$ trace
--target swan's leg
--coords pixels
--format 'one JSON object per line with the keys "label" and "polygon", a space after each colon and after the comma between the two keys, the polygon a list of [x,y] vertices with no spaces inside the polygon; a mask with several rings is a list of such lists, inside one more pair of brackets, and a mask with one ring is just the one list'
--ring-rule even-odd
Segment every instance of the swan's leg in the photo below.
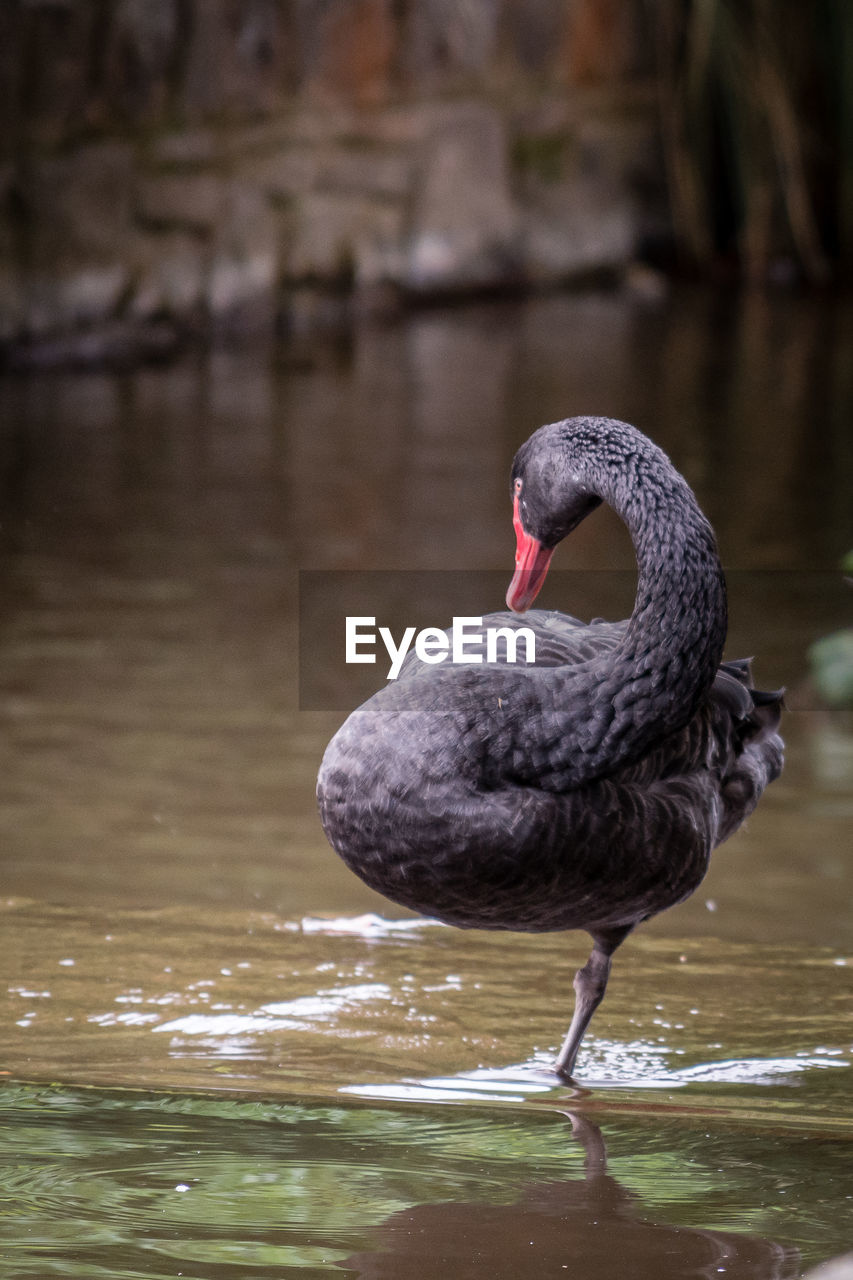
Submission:
{"label": "swan's leg", "polygon": [[594,946],[586,965],[577,971],[573,984],[576,995],[575,1009],[569,1030],[555,1064],[556,1073],[567,1079],[571,1079],[581,1042],[593,1015],[605,995],[613,953],[631,930],[627,928],[593,935]]}

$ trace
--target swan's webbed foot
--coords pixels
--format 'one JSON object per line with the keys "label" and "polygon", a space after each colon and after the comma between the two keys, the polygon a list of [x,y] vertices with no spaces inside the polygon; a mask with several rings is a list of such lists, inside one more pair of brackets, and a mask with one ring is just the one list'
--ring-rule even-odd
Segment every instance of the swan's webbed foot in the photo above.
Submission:
{"label": "swan's webbed foot", "polygon": [[578,1052],[585,1033],[594,1013],[604,996],[610,971],[612,954],[631,930],[625,929],[602,935],[594,935],[594,946],[586,965],[577,971],[573,984],[576,996],[575,1007],[570,1027],[555,1063],[555,1071],[563,1080],[571,1082]]}

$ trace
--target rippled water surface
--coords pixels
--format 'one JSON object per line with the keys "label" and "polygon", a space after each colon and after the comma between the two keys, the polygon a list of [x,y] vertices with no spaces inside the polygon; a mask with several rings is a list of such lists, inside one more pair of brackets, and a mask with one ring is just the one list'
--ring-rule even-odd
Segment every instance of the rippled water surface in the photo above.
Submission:
{"label": "rippled water surface", "polygon": [[[808,675],[810,641],[850,622],[850,595],[836,566],[850,546],[853,380],[850,310],[821,301],[677,297],[656,311],[614,294],[425,314],[341,339],[225,353],[133,373],[53,375],[0,382],[0,487],[0,823],[2,1011],[0,1272],[5,1276],[459,1276],[797,1277],[812,1264],[853,1247],[853,922],[851,915],[853,752],[849,720],[820,708]],[[465,934],[401,914],[358,884],[325,845],[312,791],[320,755],[341,714],[299,710],[298,569],[512,569],[507,473],[514,449],[538,423],[580,411],[627,417],[656,437],[687,475],[717,529],[731,584],[730,656],[754,654],[760,684],[787,687],[788,764],[746,829],[716,853],[710,875],[691,901],[645,925],[618,953],[608,994],[582,1052],[575,1089],[557,1083],[548,1066],[565,1030],[586,937]],[[580,614],[604,612],[630,576],[632,550],[618,521],[599,511],[560,549],[550,603]]]}

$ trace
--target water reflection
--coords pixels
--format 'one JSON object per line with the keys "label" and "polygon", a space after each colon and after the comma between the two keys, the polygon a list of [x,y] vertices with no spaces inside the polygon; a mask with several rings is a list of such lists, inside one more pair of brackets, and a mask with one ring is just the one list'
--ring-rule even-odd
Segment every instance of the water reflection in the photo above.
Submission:
{"label": "water reflection", "polygon": [[443,1280],[449,1274],[462,1280],[514,1280],[527,1274],[557,1280],[567,1272],[593,1280],[622,1275],[638,1280],[685,1280],[689,1277],[728,1276],[736,1280],[791,1280],[799,1274],[799,1253],[770,1241],[729,1232],[667,1225],[649,1220],[648,1207],[607,1172],[606,1148],[600,1128],[583,1115],[569,1114],[573,1134],[585,1153],[584,1179],[529,1182],[513,1205],[455,1201],[414,1206],[395,1212],[374,1233],[377,1242],[373,1251],[352,1255],[338,1264],[362,1280],[391,1280],[402,1275],[416,1275],[423,1280]]}
{"label": "water reflection", "polygon": [[[5,544],[33,550],[116,547],[143,552],[138,539],[153,538],[160,548],[177,543],[260,550],[284,544],[300,567],[503,568],[507,556],[506,473],[514,449],[539,422],[594,411],[635,421],[668,449],[691,480],[719,533],[729,565],[777,567],[833,567],[851,537],[848,497],[853,468],[849,421],[853,392],[850,306],[748,295],[739,301],[692,293],[666,308],[649,312],[616,295],[560,298],[520,307],[484,307],[451,313],[427,313],[393,329],[365,328],[351,344],[314,344],[302,352],[220,352],[194,362],[122,376],[94,374],[4,379],[0,384]],[[605,525],[572,539],[575,565],[610,568],[614,561],[631,568],[630,546]]]}
{"label": "water reflection", "polygon": [[811,1134],[807,1140],[747,1130],[737,1137],[708,1132],[703,1121],[610,1117],[599,1126],[586,1109],[568,1115],[501,1113],[455,1108],[404,1109],[219,1098],[5,1086],[0,1091],[6,1161],[0,1171],[0,1191],[16,1208],[0,1222],[0,1250],[7,1274],[18,1276],[128,1277],[226,1274],[280,1276],[344,1273],[354,1277],[447,1276],[476,1280],[569,1274],[675,1280],[723,1274],[741,1280],[790,1280],[803,1266],[845,1248],[845,1224],[824,1203],[846,1167],[845,1144]]}

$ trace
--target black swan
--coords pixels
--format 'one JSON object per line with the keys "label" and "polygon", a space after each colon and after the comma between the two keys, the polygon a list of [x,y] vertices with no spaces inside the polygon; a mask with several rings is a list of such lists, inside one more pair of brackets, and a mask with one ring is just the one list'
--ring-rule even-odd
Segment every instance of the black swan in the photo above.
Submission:
{"label": "black swan", "polygon": [[[542,427],[517,451],[510,482],[517,540],[516,569],[506,599],[514,613],[489,615],[485,627],[532,627],[536,637],[535,662],[427,665],[410,653],[397,678],[351,714],[327,747],[318,778],[320,815],[328,840],[356,875],[395,902],[458,927],[531,931],[584,929],[593,939],[592,955],[574,977],[575,1013],[555,1066],[559,1076],[571,1078],[581,1040],[605,991],[613,952],[639,923],[688,897],[704,877],[712,850],[739,827],[782,766],[782,742],[777,732],[783,695],[753,690],[748,661],[720,662],[727,628],[725,583],[712,531],[687,484],[660,449],[635,428],[614,420],[581,416]],[[627,622],[585,624],[562,614],[528,610],[545,577],[553,549],[603,500],[624,519],[635,545],[639,571],[635,609]]]}

